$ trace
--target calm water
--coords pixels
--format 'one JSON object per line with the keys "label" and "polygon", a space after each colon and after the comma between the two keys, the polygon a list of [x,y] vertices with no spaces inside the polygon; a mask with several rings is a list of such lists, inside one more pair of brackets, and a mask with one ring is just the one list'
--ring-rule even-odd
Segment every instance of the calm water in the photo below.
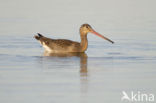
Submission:
{"label": "calm water", "polygon": [[[13,1],[9,1],[0,1],[1,10],[0,21],[0,68],[0,103],[93,103],[97,102],[102,103],[124,103],[121,99],[123,90],[129,93],[132,91],[150,94],[151,93],[156,95],[156,27],[156,14],[152,10],[156,9],[154,0],[147,1],[145,0],[139,0],[135,1],[131,0],[119,0],[116,3],[115,0],[105,1],[90,1],[89,7],[86,7],[89,1],[83,1],[83,5],[81,0],[73,2],[75,1],[68,0],[65,2],[57,0],[51,1],[38,1],[34,0],[20,1],[17,0]],[[43,56],[43,49],[37,41],[33,37],[36,32],[40,32],[49,37],[54,38],[67,38],[72,40],[79,41],[79,35],[78,31],[81,24],[86,22],[90,23],[97,31],[115,41],[114,45],[90,34],[88,35],[89,43],[89,47],[85,54],[81,54],[70,56]]]}

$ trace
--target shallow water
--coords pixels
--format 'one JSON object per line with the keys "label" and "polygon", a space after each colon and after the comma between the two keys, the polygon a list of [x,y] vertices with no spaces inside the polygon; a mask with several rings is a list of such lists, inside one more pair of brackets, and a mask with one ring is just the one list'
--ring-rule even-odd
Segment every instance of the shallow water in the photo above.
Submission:
{"label": "shallow water", "polygon": [[133,91],[140,91],[148,93],[155,93],[156,87],[155,83],[156,79],[155,72],[156,74],[156,54],[155,56],[156,48],[156,44],[154,40],[146,41],[139,41],[127,39],[125,40],[116,40],[115,44],[104,43],[104,41],[90,41],[88,51],[84,54],[87,56],[82,56],[60,57],[54,56],[46,57],[42,56],[42,49],[40,45],[30,36],[12,37],[11,38],[6,36],[5,38],[1,38],[0,49],[0,60],[1,65],[0,72],[0,91],[1,102],[9,103],[10,101],[14,103],[22,102],[25,103],[29,102],[34,103],[39,103],[46,102],[50,103],[57,102],[61,103],[65,102],[70,103],[70,102],[83,103],[93,103],[97,101],[112,103],[116,101],[120,102],[121,94],[123,90],[128,92]]}
{"label": "shallow water", "polygon": [[[16,0],[14,2],[2,1],[0,4],[2,9],[0,9],[4,14],[0,16],[0,24],[2,28],[0,28],[0,103],[76,103],[93,103],[97,102],[104,103],[125,103],[121,99],[122,95],[122,91],[129,93],[132,91],[150,94],[151,93],[156,95],[156,51],[155,23],[156,23],[155,15],[152,11],[155,6],[155,1],[150,1],[141,0],[142,4],[138,1],[119,0],[113,4],[113,0],[109,1],[97,2],[93,1],[89,3],[94,7],[86,8],[87,0],[81,5],[81,0],[75,2],[68,0],[66,2],[55,0],[46,2],[33,0],[23,2]],[[92,26],[99,32],[107,36],[116,43],[112,44],[90,34],[88,35],[89,43],[88,49],[85,54],[82,54],[70,56],[43,56],[43,49],[37,41],[33,37],[36,32],[40,32],[49,37],[56,38],[68,38],[72,40],[79,41],[78,29],[81,23],[88,22],[95,25]],[[47,11],[51,9],[51,13]],[[123,11],[128,9],[128,12]],[[51,5],[47,3],[51,2]],[[34,3],[36,6],[34,9]]]}

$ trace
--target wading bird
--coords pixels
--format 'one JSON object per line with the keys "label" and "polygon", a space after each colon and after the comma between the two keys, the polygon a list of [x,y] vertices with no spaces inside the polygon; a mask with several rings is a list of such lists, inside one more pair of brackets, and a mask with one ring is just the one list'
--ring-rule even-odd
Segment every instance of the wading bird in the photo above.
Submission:
{"label": "wading bird", "polygon": [[113,41],[105,37],[98,33],[93,29],[92,28],[89,24],[83,24],[80,28],[80,32],[81,42],[77,42],[65,39],[54,39],[48,38],[44,36],[39,33],[38,34],[38,35],[33,36],[40,42],[43,47],[44,47],[45,51],[50,52],[56,53],[75,52],[85,52],[87,49],[88,45],[87,34],[90,33],[94,34],[112,43],[114,43]]}

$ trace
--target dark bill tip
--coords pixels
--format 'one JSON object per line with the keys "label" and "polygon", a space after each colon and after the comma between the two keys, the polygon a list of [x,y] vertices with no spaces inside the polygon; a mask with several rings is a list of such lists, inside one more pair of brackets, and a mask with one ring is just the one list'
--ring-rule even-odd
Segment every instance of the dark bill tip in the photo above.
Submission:
{"label": "dark bill tip", "polygon": [[113,45],[114,42],[106,37],[105,37],[97,32],[93,30],[90,32],[108,41],[112,43]]}

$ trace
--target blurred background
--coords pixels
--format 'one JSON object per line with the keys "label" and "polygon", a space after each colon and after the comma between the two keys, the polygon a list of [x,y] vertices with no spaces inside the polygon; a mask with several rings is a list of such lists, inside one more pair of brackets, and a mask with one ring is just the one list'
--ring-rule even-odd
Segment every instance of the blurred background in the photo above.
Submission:
{"label": "blurred background", "polygon": [[33,35],[37,32],[39,32],[47,35],[48,34],[55,37],[70,38],[77,40],[79,40],[79,27],[84,23],[88,23],[99,32],[109,36],[109,37],[116,38],[116,37],[120,38],[124,38],[130,36],[130,38],[140,38],[144,37],[151,38],[156,38],[155,34],[156,26],[156,13],[154,12],[156,9],[155,5],[156,1],[154,0],[97,0],[64,0],[66,1],[58,0],[1,0],[0,3],[0,35],[12,35],[10,36],[17,35]]}

